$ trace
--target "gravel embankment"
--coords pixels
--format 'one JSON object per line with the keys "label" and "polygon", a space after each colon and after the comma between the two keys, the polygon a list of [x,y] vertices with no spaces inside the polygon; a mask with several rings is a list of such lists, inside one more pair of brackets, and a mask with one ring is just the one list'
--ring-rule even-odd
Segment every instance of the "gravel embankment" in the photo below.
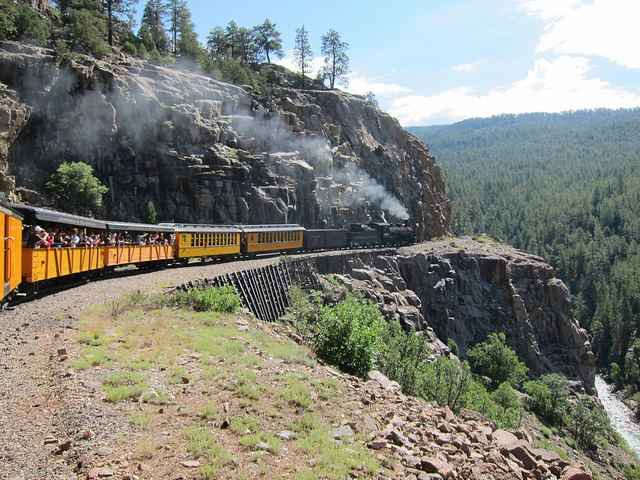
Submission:
{"label": "gravel embankment", "polygon": [[[195,264],[185,267],[99,279],[70,289],[57,292],[0,312],[0,478],[15,480],[76,478],[74,467],[53,452],[55,446],[45,445],[47,437],[68,435],[74,424],[74,405],[68,403],[66,392],[59,379],[71,374],[70,368],[59,350],[76,348],[72,336],[77,326],[75,319],[79,311],[88,306],[105,303],[127,293],[182,284],[194,280],[263,266],[278,261],[278,256],[245,262]],[[100,420],[99,407],[94,414]]]}

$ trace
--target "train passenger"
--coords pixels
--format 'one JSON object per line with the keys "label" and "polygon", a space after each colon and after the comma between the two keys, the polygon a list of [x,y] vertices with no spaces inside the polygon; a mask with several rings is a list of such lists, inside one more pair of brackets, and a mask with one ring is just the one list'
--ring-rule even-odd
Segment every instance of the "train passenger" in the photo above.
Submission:
{"label": "train passenger", "polygon": [[64,246],[65,244],[65,239],[66,235],[62,229],[60,229],[54,234],[53,241],[53,246],[59,248]]}
{"label": "train passenger", "polygon": [[77,246],[82,247],[86,246],[86,229],[82,228],[83,229],[78,230],[77,234],[78,238]]}
{"label": "train passenger", "polygon": [[26,242],[26,248],[37,248],[39,241],[40,243],[40,238],[39,233],[41,229],[39,226],[35,226],[29,235]]}
{"label": "train passenger", "polygon": [[46,229],[47,235],[47,248],[53,247],[54,242],[54,238],[55,232],[53,228],[54,227],[48,227],[50,228]]}
{"label": "train passenger", "polygon": [[80,243],[80,239],[78,235],[78,231],[74,228],[70,237],[69,242],[69,247],[75,247]]}
{"label": "train passenger", "polygon": [[39,238],[40,239],[37,245],[36,244],[36,248],[50,248],[49,237],[46,231],[38,226],[36,226],[36,230]]}
{"label": "train passenger", "polygon": [[145,243],[144,240],[144,236],[142,233],[138,233],[136,237],[136,244],[138,245],[142,245]]}

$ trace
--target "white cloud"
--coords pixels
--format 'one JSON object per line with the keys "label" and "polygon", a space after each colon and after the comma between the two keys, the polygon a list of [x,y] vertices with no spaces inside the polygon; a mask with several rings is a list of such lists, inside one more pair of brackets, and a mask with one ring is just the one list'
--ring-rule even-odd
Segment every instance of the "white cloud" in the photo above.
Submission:
{"label": "white cloud", "polygon": [[347,90],[352,93],[362,95],[368,92],[373,92],[378,97],[388,97],[394,95],[410,92],[410,90],[397,84],[380,82],[376,80],[386,77],[388,75],[383,75],[372,78],[358,77],[351,75],[349,78],[349,87]]}
{"label": "white cloud", "polygon": [[545,33],[541,36],[538,48],[539,52],[555,52],[561,54],[574,54],[588,56],[600,56],[611,60],[627,68],[640,69],[640,57],[637,52],[640,41],[640,30],[637,23],[640,16],[640,2],[636,0],[594,0],[589,3],[578,0],[532,0],[521,3],[523,9],[547,22]]}
{"label": "white cloud", "polygon": [[471,87],[461,87],[430,96],[411,95],[394,100],[388,112],[395,117],[404,125],[426,125],[434,123],[452,122],[471,117],[484,117],[504,113],[553,112],[604,107],[611,108],[624,108],[640,106],[640,95],[615,88],[609,83],[597,78],[586,78],[592,67],[586,57],[572,57],[564,55],[553,61],[539,59],[524,79],[506,87],[490,91],[483,95],[476,95]]}
{"label": "white cloud", "polygon": [[454,66],[451,68],[453,71],[462,72],[469,72],[475,70],[483,61],[484,60],[480,60],[475,62],[466,64],[462,64]]}
{"label": "white cloud", "polygon": [[[295,72],[299,72],[300,71],[297,65],[293,56],[293,51],[290,51],[286,56],[281,59],[274,60],[274,63],[283,66],[288,69]],[[311,68],[311,72],[305,72],[305,75],[312,78],[316,77],[318,71],[322,68],[324,61],[324,57],[314,57],[308,62]]]}

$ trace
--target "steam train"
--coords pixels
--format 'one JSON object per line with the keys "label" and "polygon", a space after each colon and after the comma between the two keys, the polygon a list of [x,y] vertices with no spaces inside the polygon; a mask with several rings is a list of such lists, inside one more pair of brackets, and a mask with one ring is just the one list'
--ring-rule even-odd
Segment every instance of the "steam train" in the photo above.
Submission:
{"label": "steam train", "polygon": [[0,239],[1,245],[0,268],[4,277],[4,289],[0,298],[0,303],[5,303],[18,293],[28,294],[37,291],[40,286],[56,282],[72,282],[80,276],[108,273],[121,266],[134,265],[140,268],[155,268],[175,264],[186,264],[195,259],[228,259],[252,257],[258,254],[366,247],[399,246],[416,243],[416,230],[410,226],[397,226],[386,223],[352,224],[349,229],[306,229],[298,225],[215,225],[163,223],[157,225],[98,220],[26,205],[3,202],[0,206]]}

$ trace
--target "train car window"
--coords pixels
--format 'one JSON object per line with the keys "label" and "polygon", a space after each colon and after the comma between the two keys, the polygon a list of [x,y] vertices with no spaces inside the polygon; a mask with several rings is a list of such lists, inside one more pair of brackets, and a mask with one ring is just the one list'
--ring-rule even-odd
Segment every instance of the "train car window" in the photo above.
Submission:
{"label": "train car window", "polygon": [[190,246],[192,246],[193,247],[195,243],[195,239],[193,234],[191,235],[190,236]]}

